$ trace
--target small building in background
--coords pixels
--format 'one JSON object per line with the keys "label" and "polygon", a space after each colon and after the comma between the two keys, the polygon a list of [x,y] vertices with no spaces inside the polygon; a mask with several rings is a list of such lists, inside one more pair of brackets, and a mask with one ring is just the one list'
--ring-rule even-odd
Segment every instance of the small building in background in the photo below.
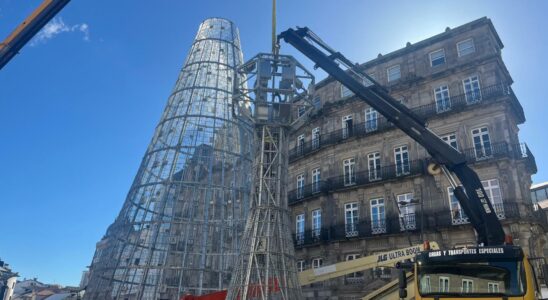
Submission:
{"label": "small building in background", "polygon": [[548,209],[548,182],[542,182],[544,183],[533,184],[530,189],[531,193],[531,199],[536,208],[547,209]]}
{"label": "small building in background", "polygon": [[19,275],[11,270],[8,265],[4,261],[0,259],[0,300],[11,300],[14,290],[16,283],[17,278]]}

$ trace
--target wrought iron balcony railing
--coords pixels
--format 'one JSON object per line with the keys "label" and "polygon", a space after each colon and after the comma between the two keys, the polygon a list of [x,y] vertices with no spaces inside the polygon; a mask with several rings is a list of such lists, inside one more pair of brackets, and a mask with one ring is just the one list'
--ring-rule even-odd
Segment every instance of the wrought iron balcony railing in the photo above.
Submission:
{"label": "wrought iron balcony railing", "polygon": [[[309,246],[336,241],[356,239],[357,238],[371,238],[379,235],[392,234],[405,234],[405,232],[416,232],[422,229],[426,231],[433,231],[457,225],[468,224],[469,222],[465,217],[456,215],[448,209],[434,210],[424,210],[424,216],[421,212],[415,213],[408,213],[402,216],[392,214],[388,214],[383,218],[376,218],[373,220],[369,217],[360,220],[349,224],[337,224],[319,229],[315,230],[308,230],[293,236],[296,248]],[[498,203],[494,205],[495,210],[499,219],[512,219],[516,220],[521,218],[518,204],[510,200],[506,200],[502,203]],[[548,230],[548,220],[543,211],[536,212],[532,211],[531,220],[540,224]]]}
{"label": "wrought iron balcony railing", "polygon": [[[392,180],[420,174],[424,174],[424,168],[428,163],[429,159],[411,161],[406,164],[390,165],[369,170],[357,172],[350,174],[333,177],[292,190],[288,192],[288,204],[291,205],[298,203],[308,198],[331,192],[353,187],[357,187],[388,180]],[[510,144],[506,142],[493,142],[495,143],[485,144],[477,148],[468,148],[460,150],[465,156],[469,163],[479,163],[495,159],[506,158],[525,160],[526,165],[531,173],[536,173],[536,167],[535,158],[525,143],[514,144]]]}
{"label": "wrought iron balcony railing", "polygon": [[410,161],[404,164],[392,165],[377,168],[370,171],[368,170],[340,176],[331,177],[323,181],[303,186],[303,187],[292,190],[288,192],[288,205],[293,205],[310,197],[320,195],[320,194],[365,185],[382,181],[391,180],[424,173],[424,160],[418,160],[416,161]]}
{"label": "wrought iron balcony railing", "polygon": [[[323,147],[340,143],[355,137],[368,136],[366,135],[375,134],[394,127],[387,119],[379,114],[377,114],[378,117],[362,123],[354,124],[352,127],[344,128],[321,134],[316,138],[301,144],[293,148],[289,152],[289,162],[299,159],[317,151]],[[465,110],[480,104],[495,102],[499,100],[504,96],[514,97],[511,90],[506,84],[495,84],[497,85],[487,86],[472,94],[468,93],[464,93],[452,96],[443,103],[442,107],[439,107],[439,103],[433,103],[412,108],[410,109],[421,117],[426,118],[453,112]]]}

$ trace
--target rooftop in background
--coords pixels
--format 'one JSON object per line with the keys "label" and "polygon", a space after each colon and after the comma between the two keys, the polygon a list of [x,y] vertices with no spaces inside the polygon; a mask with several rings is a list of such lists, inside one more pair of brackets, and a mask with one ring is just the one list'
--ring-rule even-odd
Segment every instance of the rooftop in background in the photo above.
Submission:
{"label": "rooftop in background", "polygon": [[548,181],[546,182],[539,183],[533,184],[531,185],[530,189],[533,190],[540,188],[547,187],[548,187]]}

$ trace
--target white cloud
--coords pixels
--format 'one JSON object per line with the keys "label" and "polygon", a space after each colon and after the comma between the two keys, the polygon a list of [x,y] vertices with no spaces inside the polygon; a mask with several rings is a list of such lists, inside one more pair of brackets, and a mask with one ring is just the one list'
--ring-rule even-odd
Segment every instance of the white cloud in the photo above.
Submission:
{"label": "white cloud", "polygon": [[64,23],[61,17],[53,19],[47,24],[36,35],[32,40],[30,44],[31,46],[35,46],[41,43],[44,43],[62,33],[69,32],[79,32],[83,34],[83,41],[90,41],[89,29],[89,25],[85,23],[78,24],[70,26]]}

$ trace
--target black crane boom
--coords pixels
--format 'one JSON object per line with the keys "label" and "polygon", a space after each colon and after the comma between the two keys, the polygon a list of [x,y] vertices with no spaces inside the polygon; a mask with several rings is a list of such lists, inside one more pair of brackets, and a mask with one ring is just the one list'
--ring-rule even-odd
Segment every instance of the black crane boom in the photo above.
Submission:
{"label": "black crane boom", "polygon": [[[332,49],[310,30],[306,27],[295,29],[289,29],[278,35],[278,41],[282,39],[293,46],[310,59],[319,67],[388,119],[393,124],[423,146],[432,157],[442,168],[452,182],[450,172],[454,173],[462,184],[454,186],[454,194],[465,212],[478,235],[478,243],[485,245],[502,245],[505,240],[504,230],[486,193],[477,174],[467,165],[465,156],[442,140],[428,128],[425,121],[389,95],[385,88],[381,86],[340,53]],[[345,65],[348,69],[341,68],[339,64]]]}

